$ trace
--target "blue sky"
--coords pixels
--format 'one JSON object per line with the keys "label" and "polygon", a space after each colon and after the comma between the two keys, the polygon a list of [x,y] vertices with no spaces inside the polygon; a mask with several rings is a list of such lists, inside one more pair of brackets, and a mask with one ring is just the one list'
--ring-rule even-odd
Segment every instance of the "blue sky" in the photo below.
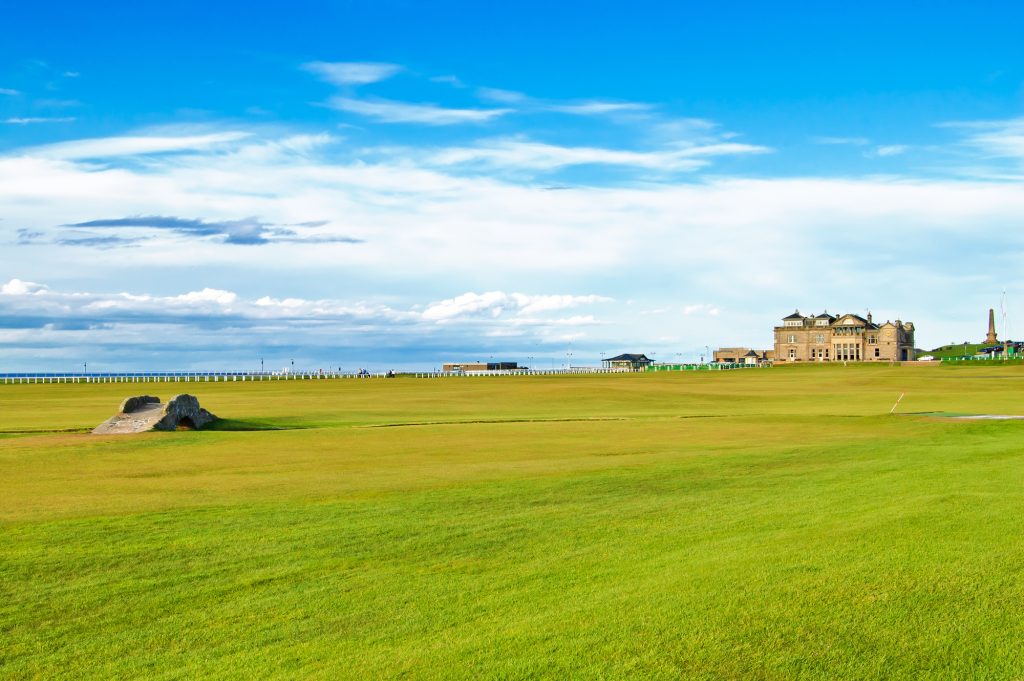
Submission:
{"label": "blue sky", "polygon": [[[488,3],[310,2],[278,11],[244,3],[38,3],[5,9],[0,55],[0,370],[94,368],[252,367],[262,356],[270,366],[429,367],[449,359],[507,358],[539,364],[592,363],[604,353],[649,352],[659,359],[695,359],[707,345],[769,345],[774,321],[792,311],[855,311],[916,322],[919,347],[981,337],[987,311],[1006,289],[1010,336],[1024,296],[1020,281],[1024,201],[1024,8],[1015,3],[931,3],[925,8],[868,2],[843,8],[755,3]],[[185,355],[166,350],[168,338],[195,348]]]}

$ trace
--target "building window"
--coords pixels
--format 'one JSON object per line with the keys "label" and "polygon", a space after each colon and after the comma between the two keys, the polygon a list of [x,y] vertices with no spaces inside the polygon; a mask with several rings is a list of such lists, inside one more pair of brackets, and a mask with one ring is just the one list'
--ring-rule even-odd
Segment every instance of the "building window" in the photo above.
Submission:
{"label": "building window", "polygon": [[874,356],[875,358],[879,358],[880,356],[880,349],[876,347],[875,349],[874,347]]}
{"label": "building window", "polygon": [[821,344],[825,342],[824,338],[824,334],[817,334],[816,337],[816,343]]}
{"label": "building window", "polygon": [[787,342],[792,344],[796,342],[796,336],[792,334],[789,334]]}

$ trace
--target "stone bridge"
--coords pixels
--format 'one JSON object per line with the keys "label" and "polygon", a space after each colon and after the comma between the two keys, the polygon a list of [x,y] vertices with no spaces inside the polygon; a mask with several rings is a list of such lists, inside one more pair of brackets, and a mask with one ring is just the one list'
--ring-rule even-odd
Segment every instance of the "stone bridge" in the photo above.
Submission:
{"label": "stone bridge", "polygon": [[98,434],[129,434],[156,430],[167,431],[200,429],[214,421],[216,417],[200,406],[197,397],[187,394],[179,394],[165,404],[160,402],[158,397],[144,395],[131,397],[123,401],[117,414],[95,428],[91,433]]}

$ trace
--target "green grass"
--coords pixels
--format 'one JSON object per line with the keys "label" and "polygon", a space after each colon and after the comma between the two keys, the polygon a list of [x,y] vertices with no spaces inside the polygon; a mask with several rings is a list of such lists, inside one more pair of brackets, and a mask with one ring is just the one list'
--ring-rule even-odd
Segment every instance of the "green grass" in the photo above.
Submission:
{"label": "green grass", "polygon": [[952,344],[940,347],[924,353],[924,355],[929,355],[937,359],[954,358],[977,355],[979,349],[985,347],[985,344],[971,343],[964,344]]}
{"label": "green grass", "polygon": [[[223,422],[210,431],[100,437],[81,432],[107,418],[132,385],[0,385],[0,678],[820,678],[1022,678],[1024,670],[1024,422],[934,419],[922,414],[1023,413],[1024,367],[806,366],[753,371],[662,373],[606,376],[468,378],[144,386],[164,398],[189,386]],[[903,415],[886,415],[901,391]]]}

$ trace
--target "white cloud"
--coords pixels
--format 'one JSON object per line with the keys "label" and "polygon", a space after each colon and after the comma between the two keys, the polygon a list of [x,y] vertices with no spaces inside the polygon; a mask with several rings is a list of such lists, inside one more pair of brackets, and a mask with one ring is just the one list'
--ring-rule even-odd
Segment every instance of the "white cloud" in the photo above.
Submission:
{"label": "white cloud", "polygon": [[870,139],[863,137],[851,137],[829,136],[817,136],[810,138],[813,143],[824,145],[840,145],[863,146],[870,144]]}
{"label": "white cloud", "polygon": [[303,64],[302,68],[325,81],[339,86],[362,85],[381,81],[392,77],[404,69],[400,65],[378,62],[328,62],[316,61]]}
{"label": "white cloud", "polygon": [[463,88],[467,86],[456,76],[452,75],[442,75],[440,76],[435,76],[428,79],[432,82],[441,83],[450,85],[456,88]]}
{"label": "white cloud", "polygon": [[44,123],[67,123],[76,121],[76,117],[12,117],[4,120],[5,124],[24,125]]}
{"label": "white cloud", "polygon": [[523,93],[515,91],[486,87],[481,87],[476,90],[478,96],[483,99],[497,102],[505,104],[518,104],[530,101],[529,97]]}
{"label": "white cloud", "polygon": [[515,302],[518,314],[533,314],[570,308],[584,305],[613,302],[611,298],[597,295],[526,295],[514,292],[511,296]]}
{"label": "white cloud", "polygon": [[870,155],[877,157],[890,157],[900,155],[906,152],[910,147],[906,145],[895,144],[891,145],[882,145],[873,149]]}
{"label": "white cloud", "polygon": [[21,92],[15,89],[7,88],[0,88],[0,95],[13,96],[17,96],[21,94]]}
{"label": "white cloud", "polygon": [[596,100],[590,100],[579,102],[567,102],[537,99],[529,96],[522,92],[488,87],[479,87],[476,91],[478,97],[485,100],[516,106],[522,111],[553,112],[586,116],[603,115],[619,113],[637,113],[650,111],[652,107],[648,104],[632,102],[616,102]]}
{"label": "white cloud", "polygon": [[15,278],[0,286],[0,294],[4,295],[21,296],[38,294],[47,290],[46,286],[32,282],[25,281]]}
{"label": "white cloud", "polygon": [[131,292],[103,293],[55,291],[44,285],[13,279],[0,287],[0,294],[7,297],[0,310],[0,315],[21,311],[43,316],[51,315],[66,321],[84,318],[96,319],[98,315],[123,320],[126,313],[136,320],[143,319],[150,323],[158,323],[170,316],[178,323],[184,318],[213,319],[224,317],[253,320],[377,319],[381,321],[414,320],[420,318],[416,313],[399,311],[380,305],[351,304],[335,300],[309,300],[298,298],[276,299],[267,295],[255,300],[246,299],[231,291],[208,288],[176,295],[158,295]]}
{"label": "white cloud", "polygon": [[547,107],[550,111],[579,115],[600,115],[625,112],[639,112],[651,110],[651,106],[647,104],[631,102],[620,102],[588,101],[574,104],[554,104]]}
{"label": "white cloud", "polygon": [[967,132],[964,144],[990,157],[1024,159],[1024,117],[1002,120],[957,122],[945,123],[942,127],[958,128]]}
{"label": "white cloud", "polygon": [[428,163],[444,166],[476,164],[504,167],[549,170],[570,166],[587,164],[629,166],[655,170],[676,171],[696,170],[709,164],[703,158],[712,156],[766,153],[772,150],[762,146],[733,143],[722,143],[706,145],[680,146],[657,151],[618,150],[593,147],[570,147],[520,140],[499,140],[485,141],[474,147],[457,147],[440,150],[427,157]]}
{"label": "white cloud", "polygon": [[21,154],[34,157],[73,160],[106,158],[185,151],[200,151],[232,143],[250,137],[251,133],[236,131],[228,131],[207,134],[170,136],[166,135],[140,135],[85,139],[53,144],[20,150]]}
{"label": "white cloud", "polygon": [[[126,318],[157,319],[158,312],[188,326],[196,317],[285,325],[258,342],[303,344],[309,327],[337,320],[330,333],[368,348],[405,338],[411,348],[444,341],[472,348],[489,331],[507,326],[531,330],[521,343],[558,336],[553,319],[539,326],[511,321],[556,315],[522,310],[558,308],[557,297],[519,298],[508,291],[595,292],[637,305],[604,305],[587,338],[601,349],[645,347],[651,338],[677,337],[694,346],[727,337],[732,344],[766,345],[774,318],[801,304],[834,310],[875,306],[875,314],[914,320],[923,346],[966,337],[961,325],[992,305],[991,292],[1017,280],[1024,237],[1017,228],[1024,204],[1019,184],[940,178],[709,178],[579,185],[565,191],[548,191],[536,180],[485,172],[460,174],[432,161],[435,151],[419,156],[405,147],[371,155],[337,140],[258,135],[193,149],[186,155],[155,155],[120,165],[56,155],[50,147],[16,150],[0,157],[0,205],[4,205],[0,271],[24,281],[85,282],[118,291],[125,281],[148,281],[155,291],[175,293],[141,301],[110,294],[84,300],[114,300],[112,306],[66,316],[61,305],[80,311],[82,303],[48,291],[5,315],[35,319],[44,300],[55,323],[124,324]],[[14,241],[19,230],[52,238],[64,226],[109,217],[182,216],[204,223],[256,216],[267,225],[302,225],[303,234],[326,237],[351,234],[366,240],[358,248],[332,243],[275,243],[274,247],[244,248],[211,240],[198,245],[164,229],[130,252]],[[718,317],[707,311],[682,315],[683,301],[715,301]],[[72,348],[86,331],[55,331],[45,338]],[[915,292],[925,289],[950,303],[937,312]],[[999,235],[999,248],[976,236],[980,230]],[[364,327],[384,331],[370,343],[363,341]],[[650,309],[673,309],[675,315],[640,315]],[[410,325],[408,334],[387,335],[395,325]],[[203,288],[237,294],[234,302]],[[698,144],[692,160],[706,160]],[[491,139],[480,147],[505,149]],[[453,298],[452,291],[483,291]],[[7,307],[20,295],[4,295]],[[195,293],[193,303],[175,299]]]}
{"label": "white cloud", "polygon": [[595,295],[530,295],[519,293],[506,293],[498,291],[493,291],[480,294],[469,292],[453,298],[431,303],[422,314],[424,319],[436,321],[445,321],[485,313],[495,317],[499,316],[507,309],[511,309],[515,315],[528,315],[565,309],[582,305],[606,302],[611,302],[611,298]]}
{"label": "white cloud", "polygon": [[334,109],[364,116],[388,123],[420,123],[430,125],[450,125],[466,123],[482,123],[509,113],[511,109],[472,109],[446,108],[433,104],[414,104],[378,98],[364,99],[337,96],[329,99],[326,106]]}
{"label": "white cloud", "polygon": [[682,313],[685,316],[699,315],[716,316],[720,315],[720,309],[714,305],[708,304],[691,304],[683,307]]}
{"label": "white cloud", "polygon": [[237,300],[238,296],[233,292],[217,289],[205,288],[200,291],[191,292],[175,297],[173,300],[184,303],[200,303],[211,302],[226,306],[232,304]]}
{"label": "white cloud", "polygon": [[482,294],[466,293],[451,299],[431,303],[423,313],[423,318],[431,320],[447,320],[484,311],[498,309],[509,300],[508,295],[502,292],[495,291]]}

